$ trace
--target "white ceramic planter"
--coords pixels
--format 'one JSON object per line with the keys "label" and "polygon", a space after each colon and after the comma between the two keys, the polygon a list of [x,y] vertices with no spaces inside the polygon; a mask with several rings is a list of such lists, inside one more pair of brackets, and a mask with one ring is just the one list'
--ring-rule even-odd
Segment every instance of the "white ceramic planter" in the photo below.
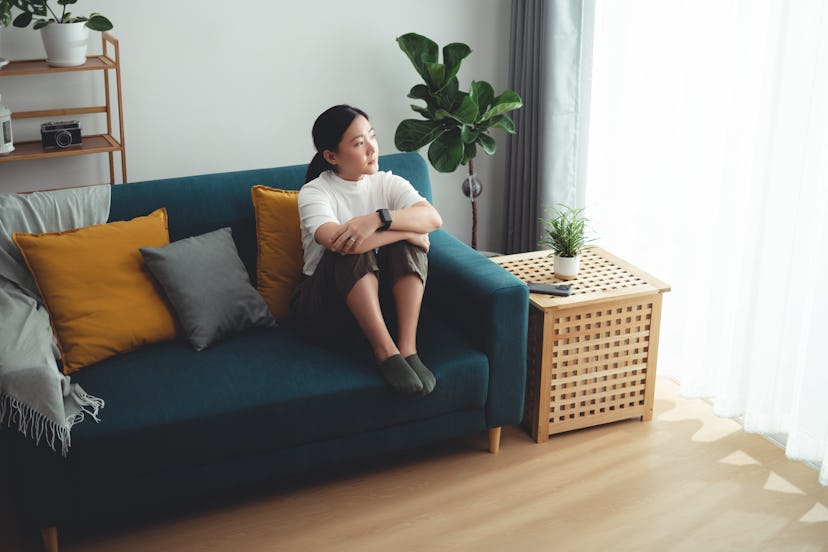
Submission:
{"label": "white ceramic planter", "polygon": [[[0,156],[9,154],[14,150],[11,125],[11,112],[0,102]],[[2,95],[0,95],[0,100],[2,100]]]}
{"label": "white ceramic planter", "polygon": [[86,59],[89,31],[84,22],[58,24],[53,22],[40,30],[47,57],[46,61],[49,65],[57,67],[72,67],[84,64]]}
{"label": "white ceramic planter", "polygon": [[554,256],[554,272],[556,277],[565,280],[570,280],[577,277],[580,267],[580,256],[570,257],[566,257]]}

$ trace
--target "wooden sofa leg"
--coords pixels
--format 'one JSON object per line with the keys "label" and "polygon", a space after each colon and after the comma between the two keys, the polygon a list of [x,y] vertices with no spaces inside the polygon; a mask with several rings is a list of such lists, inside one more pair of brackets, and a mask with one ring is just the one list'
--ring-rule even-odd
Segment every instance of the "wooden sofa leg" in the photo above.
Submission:
{"label": "wooden sofa leg", "polygon": [[489,449],[491,453],[495,454],[499,452],[500,445],[501,431],[501,427],[496,427],[488,429],[489,439]]}
{"label": "wooden sofa leg", "polygon": [[58,534],[56,525],[51,527],[41,528],[41,534],[43,543],[43,547],[45,552],[58,552]]}

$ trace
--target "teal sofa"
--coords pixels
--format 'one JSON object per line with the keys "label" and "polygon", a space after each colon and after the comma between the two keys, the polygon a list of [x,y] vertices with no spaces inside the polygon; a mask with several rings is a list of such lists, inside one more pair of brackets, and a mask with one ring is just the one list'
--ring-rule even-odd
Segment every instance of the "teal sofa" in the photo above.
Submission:
{"label": "teal sofa", "polygon": [[[70,452],[67,459],[9,430],[0,431],[8,456],[10,481],[15,484],[15,508],[28,527],[45,529],[117,516],[282,479],[295,473],[412,447],[417,447],[518,423],[522,415],[525,378],[528,290],[520,280],[440,229],[431,235],[430,269],[418,339],[421,356],[439,380],[435,391],[427,397],[398,395],[387,387],[366,350],[319,346],[288,324],[244,332],[196,353],[185,340],[155,344],[99,362],[72,375],[89,393],[106,400],[99,424],[89,420],[74,427]],[[255,222],[250,190],[255,183],[292,190],[302,186],[306,166],[301,165],[131,183],[113,187],[110,220],[127,220],[166,206],[171,241],[230,226],[241,257],[255,283],[256,255]],[[426,198],[432,198],[427,168],[419,153],[381,156],[380,167],[407,178]],[[496,450],[500,430],[489,432]]]}

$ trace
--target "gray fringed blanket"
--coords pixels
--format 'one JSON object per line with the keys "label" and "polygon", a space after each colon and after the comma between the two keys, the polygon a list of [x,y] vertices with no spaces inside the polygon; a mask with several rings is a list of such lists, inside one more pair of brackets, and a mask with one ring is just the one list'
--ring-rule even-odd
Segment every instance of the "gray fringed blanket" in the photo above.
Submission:
{"label": "gray fringed blanket", "polygon": [[89,395],[59,371],[56,360],[59,355],[46,311],[40,299],[35,283],[11,237],[14,232],[40,233],[72,229],[107,222],[110,204],[110,185],[27,194],[0,194],[0,428],[16,426],[19,431],[39,442],[43,438],[55,451],[55,437],[60,441],[62,454],[66,457],[71,443],[70,432],[73,425],[83,420],[85,412],[98,421],[97,414],[105,402]]}

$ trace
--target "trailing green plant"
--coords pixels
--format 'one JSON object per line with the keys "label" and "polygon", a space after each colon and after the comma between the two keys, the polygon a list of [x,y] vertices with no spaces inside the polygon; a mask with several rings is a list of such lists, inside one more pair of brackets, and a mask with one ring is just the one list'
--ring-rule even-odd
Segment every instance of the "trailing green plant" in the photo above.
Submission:
{"label": "trailing green plant", "polygon": [[555,255],[562,257],[574,257],[580,254],[587,243],[595,240],[595,238],[587,238],[588,220],[583,216],[584,208],[577,209],[558,203],[559,208],[554,212],[552,217],[547,219],[541,219],[544,227],[544,234],[540,241],[541,244],[549,246]]}
{"label": "trailing green plant", "polygon": [[60,15],[53,9],[48,0],[0,0],[0,22],[5,21],[10,17],[11,7],[17,8],[21,12],[13,19],[12,23],[15,27],[24,28],[34,21],[33,30],[41,29],[53,23],[59,24],[85,22],[85,26],[92,30],[99,31],[108,31],[114,27],[108,18],[98,13],[92,13],[89,17],[81,16],[76,16],[67,11],[67,6],[75,4],[78,0],[55,0],[62,8]]}
{"label": "trailing green plant", "polygon": [[0,27],[6,27],[12,22],[11,9],[13,6],[12,0],[0,0]]}
{"label": "trailing green plant", "polygon": [[409,33],[396,38],[398,44],[425,82],[412,87],[407,97],[425,102],[425,106],[411,105],[412,109],[425,119],[405,119],[399,124],[395,134],[395,145],[401,151],[415,151],[429,143],[428,158],[433,167],[440,172],[453,172],[460,164],[464,165],[476,156],[478,146],[489,155],[494,154],[496,149],[496,141],[490,134],[490,129],[497,128],[515,134],[515,122],[505,113],[522,107],[523,103],[519,95],[509,89],[496,97],[492,85],[485,81],[472,81],[469,92],[460,91],[457,75],[462,62],[472,51],[468,45],[461,43],[450,43],[442,49],[443,62],[439,63],[438,45],[427,37],[414,33]]}

